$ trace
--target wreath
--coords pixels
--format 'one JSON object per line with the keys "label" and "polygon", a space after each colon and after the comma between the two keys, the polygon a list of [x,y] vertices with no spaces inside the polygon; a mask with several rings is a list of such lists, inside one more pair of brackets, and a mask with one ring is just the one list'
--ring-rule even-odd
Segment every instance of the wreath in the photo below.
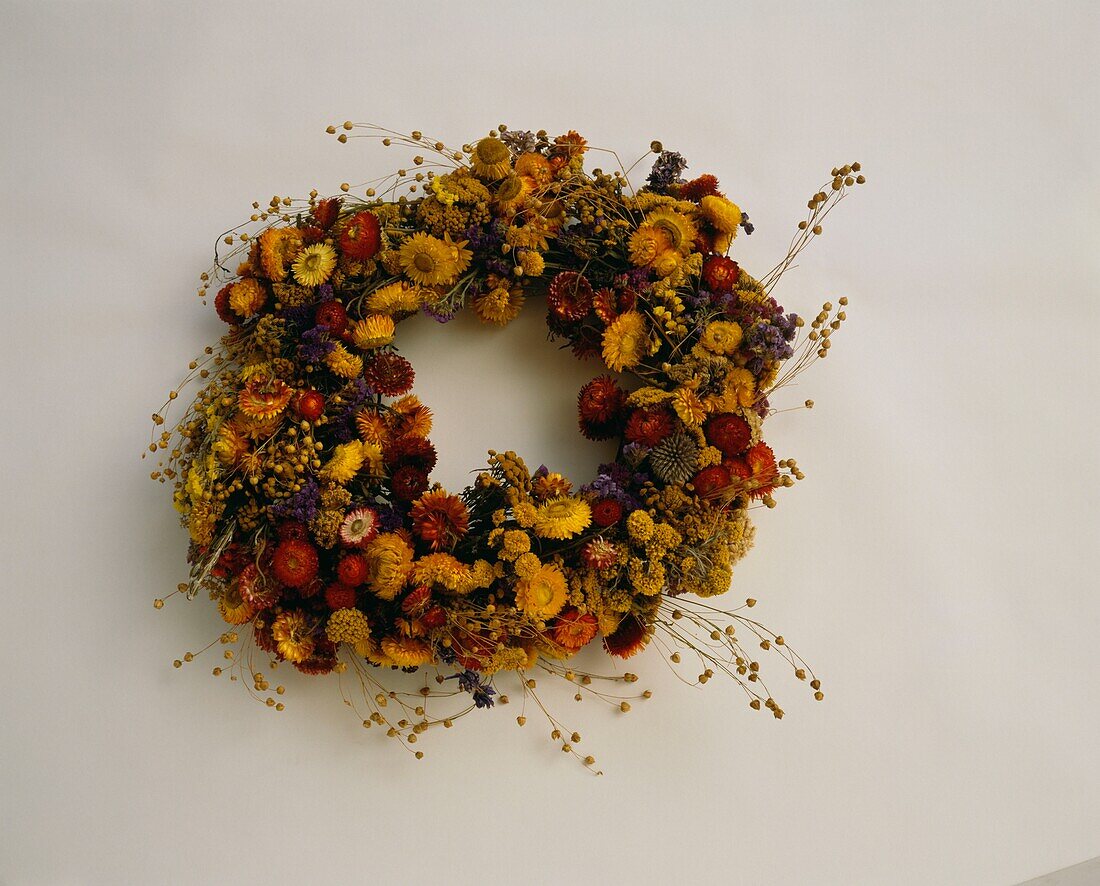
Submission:
{"label": "wreath", "polygon": [[[190,535],[189,579],[175,591],[190,599],[205,591],[228,626],[210,647],[225,646],[216,675],[229,674],[272,708],[283,710],[284,685],[271,686],[270,670],[285,662],[307,675],[340,674],[346,702],[408,748],[427,730],[509,698],[497,692],[504,675],[515,675],[523,706],[544,712],[561,747],[593,768],[595,761],[538,697],[536,676],[556,674],[576,685],[575,699],[594,698],[629,711],[634,673],[582,673],[569,659],[596,642],[614,659],[628,659],[652,643],[674,662],[698,661],[698,684],[720,672],[734,678],[753,708],[784,714],[761,679],[755,648],[772,649],[821,700],[820,682],[787,642],[747,615],[753,599],[726,611],[711,602],[730,588],[732,568],[754,542],[750,512],[804,476],[793,459],[776,460],[762,433],[776,391],[830,349],[847,300],[826,304],[809,325],[770,296],[777,281],[851,187],[864,181],[858,162],[834,170],[830,184],[816,193],[783,261],[757,280],[728,255],[733,240],[754,227],[711,174],[685,179],[685,158],[653,142],[655,161],[644,186],[635,192],[617,155],[606,151],[615,169],[584,169],[592,148],[573,130],[559,137],[501,127],[457,151],[429,138],[348,123],[328,130],[342,141],[365,136],[417,150],[411,168],[331,197],[275,198],[221,238],[198,293],[229,327],[217,347],[208,347],[186,377],[202,386],[172,431],[163,427],[183,384],[156,415],[149,451],[161,457],[152,479],[172,485],[174,505]],[[399,352],[395,336],[401,321],[421,311],[444,323],[466,307],[489,326],[505,326],[535,297],[544,297],[549,337],[600,368],[576,395],[579,431],[590,440],[617,440],[617,456],[583,486],[544,466],[532,471],[517,453],[489,451],[488,467],[457,494],[433,482],[432,411],[413,394],[414,368]],[[395,669],[418,674],[419,686],[387,678]]]}

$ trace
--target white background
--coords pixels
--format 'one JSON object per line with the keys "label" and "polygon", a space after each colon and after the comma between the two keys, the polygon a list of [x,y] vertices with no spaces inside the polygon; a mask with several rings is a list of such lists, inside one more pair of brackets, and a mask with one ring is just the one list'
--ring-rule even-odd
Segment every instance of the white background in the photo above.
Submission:
{"label": "white background", "polygon": [[[0,883],[286,883],[433,880],[461,883],[1008,884],[1100,854],[1097,526],[1097,245],[1100,16],[1094,3],[587,4],[15,3],[2,3],[3,346],[2,625],[0,637]],[[849,320],[830,357],[779,405],[815,398],[818,408],[771,419],[768,438],[779,454],[797,457],[808,478],[759,520],[758,546],[738,570],[730,598],[759,597],[758,615],[810,659],[826,682],[823,705],[775,665],[771,686],[788,712],[782,723],[749,710],[737,690],[717,679],[701,690],[680,686],[655,652],[630,663],[655,694],[626,717],[572,702],[566,686],[545,693],[607,773],[594,779],[554,748],[541,724],[516,728],[513,709],[499,708],[427,737],[421,762],[357,725],[330,682],[286,675],[288,710],[276,715],[210,674],[211,658],[176,672],[170,660],[216,636],[219,620],[209,603],[150,605],[184,575],[185,536],[140,455],[150,414],[220,323],[193,295],[215,235],[245,215],[252,200],[369,179],[408,160],[363,141],[340,147],[323,128],[350,117],[464,142],[497,125],[579,131],[632,160],[656,137],[687,155],[691,173],[714,172],[758,227],[733,253],[751,271],[771,267],[831,166],[860,159],[870,181],[832,215],[824,235],[775,293],[789,308],[812,314],[823,299],[850,296]],[[423,397],[437,410],[442,481],[457,487],[489,448],[512,448],[587,480],[604,452],[573,433],[573,397],[590,370],[544,343],[538,304],[507,331],[413,323],[405,334]]]}

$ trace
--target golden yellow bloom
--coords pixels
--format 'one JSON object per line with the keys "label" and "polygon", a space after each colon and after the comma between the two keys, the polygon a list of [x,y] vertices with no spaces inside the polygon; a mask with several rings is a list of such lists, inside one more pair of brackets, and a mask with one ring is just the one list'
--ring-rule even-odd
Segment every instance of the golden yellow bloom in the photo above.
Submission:
{"label": "golden yellow bloom", "polygon": [[370,634],[369,622],[365,614],[357,608],[347,608],[334,611],[331,615],[326,626],[326,637],[334,643],[345,643],[352,645],[366,640]]}
{"label": "golden yellow bloom", "polygon": [[385,420],[380,414],[369,409],[363,409],[356,414],[356,425],[361,438],[366,442],[378,444],[385,444],[389,438],[389,429]]}
{"label": "golden yellow bloom", "polygon": [[516,521],[521,527],[529,528],[534,526],[537,515],[537,511],[534,505],[528,502],[520,502],[513,507],[513,516]]}
{"label": "golden yellow bloom", "polygon": [[532,152],[520,155],[517,159],[515,165],[516,174],[528,180],[531,188],[537,188],[547,185],[552,179],[552,168],[547,158],[539,153]]}
{"label": "golden yellow bloom", "polygon": [[381,347],[392,342],[394,337],[395,327],[394,319],[386,314],[372,314],[354,323],[351,331],[352,339],[356,346],[363,350],[368,350]]}
{"label": "golden yellow bloom", "polygon": [[335,348],[324,359],[327,366],[337,376],[350,379],[360,377],[363,372],[363,362],[362,358],[349,352],[342,344],[337,343]]}
{"label": "golden yellow bloom", "polygon": [[534,216],[527,219],[522,227],[510,225],[505,234],[506,242],[513,247],[537,250],[544,252],[549,248],[547,237],[551,236],[551,226],[542,216]]}
{"label": "golden yellow bloom", "polygon": [[703,215],[717,231],[735,237],[740,224],[742,214],[739,207],[726,198],[713,195],[703,196],[700,202],[700,210]]}
{"label": "golden yellow bloom", "polygon": [[218,604],[220,613],[225,621],[232,625],[241,625],[251,621],[255,613],[253,607],[241,597],[237,580],[233,581],[227,587]]}
{"label": "golden yellow bloom", "polygon": [[295,280],[302,285],[312,287],[326,283],[336,266],[338,257],[334,248],[326,243],[317,243],[307,247],[300,252],[293,265],[293,272]]}
{"label": "golden yellow bloom", "polygon": [[635,366],[642,360],[648,350],[649,344],[644,317],[636,311],[627,311],[620,315],[608,326],[603,335],[602,352],[605,364],[614,371],[618,371]]}
{"label": "golden yellow bloom", "polygon": [[666,231],[652,224],[643,223],[632,233],[628,243],[630,260],[635,266],[640,267],[650,264],[655,261],[658,255],[672,248],[672,240]]}
{"label": "golden yellow bloom", "polygon": [[383,533],[370,542],[365,551],[368,562],[368,585],[375,594],[385,600],[392,600],[404,585],[413,565],[413,550],[406,540],[396,533]]}
{"label": "golden yellow bloom", "polygon": [[730,355],[735,353],[742,339],[742,329],[736,322],[723,320],[716,320],[708,323],[700,338],[700,344],[707,350],[720,355]]}
{"label": "golden yellow bloom", "polygon": [[539,537],[551,539],[568,539],[580,533],[591,524],[591,508],[584,499],[569,497],[558,497],[548,501],[538,507],[534,529]]}
{"label": "golden yellow bloom", "polygon": [[450,258],[453,264],[456,275],[461,274],[467,270],[472,260],[473,254],[472,250],[466,248],[469,241],[466,240],[452,241],[450,232],[445,232],[443,236],[443,244],[449,252]]}
{"label": "golden yellow bloom", "polygon": [[287,661],[300,662],[310,657],[315,647],[315,642],[310,633],[306,615],[299,610],[280,613],[272,625],[272,633],[278,653]]}
{"label": "golden yellow bloom", "polygon": [[502,559],[513,560],[530,551],[530,536],[522,530],[505,530],[502,536],[502,542],[499,555]]}
{"label": "golden yellow bloom", "polygon": [[525,177],[512,174],[504,178],[497,187],[493,197],[495,208],[500,215],[509,215],[515,212],[523,203],[532,190],[530,180]]}
{"label": "golden yellow bloom", "polygon": [[756,397],[756,390],[755,381],[750,371],[743,368],[735,368],[730,371],[726,379],[726,389],[729,394],[736,398],[737,403],[743,407],[749,407],[754,404]]}
{"label": "golden yellow bloom", "polygon": [[391,405],[394,417],[394,435],[399,436],[409,436],[426,437],[430,434],[433,424],[433,413],[427,406],[423,405],[417,396],[411,394],[398,399]]}
{"label": "golden yellow bloom", "polygon": [[364,300],[364,309],[372,313],[386,314],[413,313],[419,309],[422,303],[422,294],[420,290],[403,281],[398,281],[382,287],[370,293]]}
{"label": "golden yellow bloom", "polygon": [[521,555],[515,560],[514,569],[517,575],[522,579],[526,579],[532,576],[542,567],[542,563],[536,554],[529,552]]}
{"label": "golden yellow bloom", "polygon": [[567,584],[564,574],[556,565],[548,564],[541,567],[528,578],[518,581],[515,588],[516,596],[516,604],[525,614],[534,619],[545,620],[557,615],[564,607],[567,597]]}
{"label": "golden yellow bloom", "polygon": [[627,519],[627,527],[629,535],[633,540],[644,543],[652,536],[655,528],[655,524],[649,514],[645,511],[640,509],[632,512]]}
{"label": "golden yellow bloom", "polygon": [[677,250],[669,249],[660,253],[653,262],[653,270],[658,276],[663,278],[668,277],[681,267],[683,257]]}
{"label": "golden yellow bloom", "polygon": [[346,483],[353,479],[363,465],[365,458],[362,441],[354,440],[347,443],[338,445],[335,449],[331,457],[321,472],[322,477],[338,483]]}
{"label": "golden yellow bloom", "polygon": [[698,234],[694,224],[687,215],[667,207],[660,207],[647,214],[645,221],[667,234],[672,249],[685,256],[690,253]]}
{"label": "golden yellow bloom", "polygon": [[236,466],[250,450],[250,442],[233,423],[226,423],[219,428],[216,440],[212,446],[212,450],[222,464],[229,466]]}
{"label": "golden yellow bloom", "polygon": [[291,227],[267,229],[258,237],[260,261],[264,274],[273,281],[282,282],[287,277],[287,270],[302,246],[302,235],[299,229]]}
{"label": "golden yellow bloom", "polygon": [[475,175],[482,179],[492,181],[502,178],[511,171],[511,153],[507,146],[497,138],[487,137],[477,142],[471,156],[472,169]]}
{"label": "golden yellow bloom", "polygon": [[267,292],[263,285],[254,278],[247,278],[232,285],[229,294],[229,305],[232,311],[239,316],[246,319],[256,314],[263,306],[267,298]]}
{"label": "golden yellow bloom", "polygon": [[427,287],[452,283],[458,274],[457,263],[451,249],[443,241],[422,232],[416,232],[401,247],[399,251],[400,267],[409,279],[419,285]]}
{"label": "golden yellow bloom", "polygon": [[422,640],[410,637],[397,638],[387,637],[381,641],[381,651],[392,662],[402,667],[414,667],[431,662],[433,657],[430,645]]}
{"label": "golden yellow bloom", "polygon": [[545,261],[543,256],[535,250],[529,249],[517,250],[518,264],[525,277],[539,277],[544,273],[545,267]]}
{"label": "golden yellow bloom", "polygon": [[469,589],[472,577],[471,569],[452,555],[445,553],[433,553],[420,558],[413,567],[412,578],[418,584],[429,585],[440,585],[454,592],[464,592]]}
{"label": "golden yellow bloom", "polygon": [[672,402],[674,410],[684,424],[690,427],[701,425],[705,417],[704,405],[694,390],[682,386],[675,392]]}
{"label": "golden yellow bloom", "polygon": [[483,323],[504,326],[516,318],[520,312],[525,299],[520,287],[514,285],[510,288],[499,286],[486,293],[475,298],[471,301],[471,307]]}

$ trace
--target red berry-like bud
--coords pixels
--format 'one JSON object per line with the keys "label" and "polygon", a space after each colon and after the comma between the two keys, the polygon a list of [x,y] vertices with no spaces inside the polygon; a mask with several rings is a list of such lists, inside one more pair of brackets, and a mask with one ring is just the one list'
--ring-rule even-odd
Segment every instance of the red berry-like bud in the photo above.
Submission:
{"label": "red berry-like bud", "polygon": [[308,390],[301,392],[297,399],[296,408],[298,413],[301,418],[311,421],[314,421],[320,418],[324,411],[325,403],[325,398],[321,393],[315,390]]}
{"label": "red berry-like bud", "polygon": [[319,325],[326,326],[332,336],[342,336],[348,329],[348,318],[346,310],[340,302],[335,300],[329,300],[321,304],[317,309],[315,315],[315,322]]}

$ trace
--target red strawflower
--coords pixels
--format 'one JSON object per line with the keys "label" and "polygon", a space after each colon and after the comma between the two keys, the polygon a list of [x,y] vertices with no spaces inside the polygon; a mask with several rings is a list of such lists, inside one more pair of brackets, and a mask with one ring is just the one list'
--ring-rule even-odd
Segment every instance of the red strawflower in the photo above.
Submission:
{"label": "red strawflower", "polygon": [[439,489],[424,494],[413,504],[410,513],[414,533],[421,539],[429,543],[432,550],[437,552],[452,548],[456,542],[467,534],[469,526],[469,513],[465,505],[459,497]]}
{"label": "red strawflower", "polygon": [[590,613],[581,613],[574,607],[566,607],[554,621],[552,630],[553,638],[557,644],[571,651],[579,650],[594,638],[597,632],[597,619]]}
{"label": "red strawflower", "polygon": [[437,453],[435,447],[428,439],[414,435],[404,435],[386,443],[383,452],[383,458],[386,465],[391,467],[398,466],[413,466],[427,474],[435,467],[437,460]]}
{"label": "red strawflower", "polygon": [[231,309],[229,305],[229,299],[231,284],[225,286],[219,290],[215,297],[214,302],[215,309],[220,319],[229,324],[234,326],[239,325],[240,319]]}
{"label": "red strawflower", "polygon": [[421,585],[410,591],[401,604],[402,611],[406,614],[415,616],[422,614],[431,602],[431,590],[429,586]]}
{"label": "red strawflower", "polygon": [[251,559],[244,547],[236,543],[230,543],[218,558],[210,573],[216,577],[223,578],[239,572]]}
{"label": "red strawflower", "polygon": [[300,229],[302,238],[304,245],[312,245],[321,241],[325,238],[325,231],[321,227],[314,225],[310,225]]}
{"label": "red strawflower", "polygon": [[623,658],[628,658],[640,651],[647,645],[649,638],[649,633],[644,625],[633,613],[626,615],[612,634],[604,637],[603,643],[609,654]]}
{"label": "red strawflower", "polygon": [[622,313],[634,309],[637,301],[637,293],[632,289],[628,288],[617,291],[607,288],[602,288],[594,295],[593,306],[596,314],[605,324],[609,324]]}
{"label": "red strawflower", "polygon": [[749,449],[746,455],[746,461],[752,473],[751,478],[755,488],[750,493],[753,498],[761,498],[774,490],[776,481],[778,477],[778,470],[773,451],[765,442],[759,442]]}
{"label": "red strawflower", "polygon": [[606,569],[612,566],[617,562],[619,554],[618,545],[599,535],[587,542],[581,550],[581,558],[586,566],[596,569]]}
{"label": "red strawflower", "polygon": [[263,610],[269,608],[275,604],[281,595],[280,589],[273,583],[266,580],[254,562],[249,562],[243,567],[238,578],[238,592],[243,599],[257,610]]}
{"label": "red strawflower", "polygon": [[722,465],[710,465],[698,472],[692,480],[696,494],[702,498],[709,498],[729,486],[731,482],[730,470]]}
{"label": "red strawflower", "polygon": [[348,585],[338,581],[328,585],[325,589],[324,596],[326,604],[330,609],[335,610],[346,608],[354,608],[356,600],[356,593],[354,588]]}
{"label": "red strawflower", "polygon": [[681,199],[698,202],[705,196],[711,195],[716,196],[723,196],[718,187],[719,183],[717,178],[710,174],[704,174],[680,186],[679,195]]}
{"label": "red strawflower", "polygon": [[702,273],[703,279],[710,291],[718,294],[731,292],[738,281],[740,276],[740,269],[738,263],[725,256],[711,255],[704,263]]}
{"label": "red strawflower", "polygon": [[368,564],[365,557],[360,554],[349,554],[340,559],[337,568],[337,574],[340,582],[353,588],[361,585],[367,580],[369,572]]}
{"label": "red strawflower", "polygon": [[632,412],[626,424],[625,435],[628,441],[652,447],[657,445],[672,433],[673,425],[672,415],[665,409],[638,408]]}
{"label": "red strawflower", "polygon": [[429,609],[420,619],[422,625],[428,629],[432,629],[440,627],[447,621],[445,609],[437,605]]}
{"label": "red strawflower", "polygon": [[405,394],[412,388],[415,374],[412,364],[403,357],[395,353],[382,353],[370,360],[364,370],[364,377],[371,390],[384,396],[395,397]]}
{"label": "red strawflower", "polygon": [[554,277],[548,288],[547,301],[550,312],[563,320],[576,321],[583,319],[592,307],[594,291],[586,277],[576,271],[562,271]]}
{"label": "red strawflower", "polygon": [[618,522],[622,516],[622,507],[620,503],[612,499],[601,499],[591,504],[591,511],[593,523],[601,528],[607,528]]}
{"label": "red strawflower", "polygon": [[325,399],[321,393],[315,390],[308,390],[300,393],[296,400],[296,410],[301,418],[311,421],[315,421],[324,413]]}
{"label": "red strawflower", "polygon": [[336,337],[342,336],[348,327],[348,316],[344,306],[337,300],[328,300],[319,305],[315,314],[315,324],[327,327],[330,334]]}
{"label": "red strawflower", "polygon": [[730,474],[731,482],[735,480],[748,480],[752,475],[752,470],[746,461],[743,457],[735,457],[735,458],[724,460],[722,464]]}
{"label": "red strawflower", "polygon": [[338,217],[341,201],[337,198],[321,200],[314,206],[313,213],[314,219],[320,227],[326,230],[331,227]]}
{"label": "red strawflower", "polygon": [[299,539],[284,539],[276,548],[272,562],[272,569],[278,581],[289,587],[304,588],[316,578],[318,569],[318,555],[316,549],[309,542]]}
{"label": "red strawflower", "polygon": [[585,384],[581,389],[578,396],[579,425],[582,432],[588,439],[602,440],[614,437],[621,429],[625,410],[627,394],[610,375],[600,376]]}
{"label": "red strawflower", "polygon": [[719,449],[724,455],[729,456],[737,455],[745,450],[751,441],[751,428],[744,419],[734,413],[720,413],[707,420],[704,429],[705,438],[710,445]]}
{"label": "red strawflower", "polygon": [[396,498],[402,501],[409,502],[414,501],[428,489],[429,485],[427,472],[413,465],[404,465],[395,471],[390,482],[391,491]]}
{"label": "red strawflower", "polygon": [[379,221],[375,215],[368,211],[362,211],[350,218],[345,225],[339,239],[339,245],[344,254],[353,259],[363,261],[373,258],[380,248],[381,241]]}

